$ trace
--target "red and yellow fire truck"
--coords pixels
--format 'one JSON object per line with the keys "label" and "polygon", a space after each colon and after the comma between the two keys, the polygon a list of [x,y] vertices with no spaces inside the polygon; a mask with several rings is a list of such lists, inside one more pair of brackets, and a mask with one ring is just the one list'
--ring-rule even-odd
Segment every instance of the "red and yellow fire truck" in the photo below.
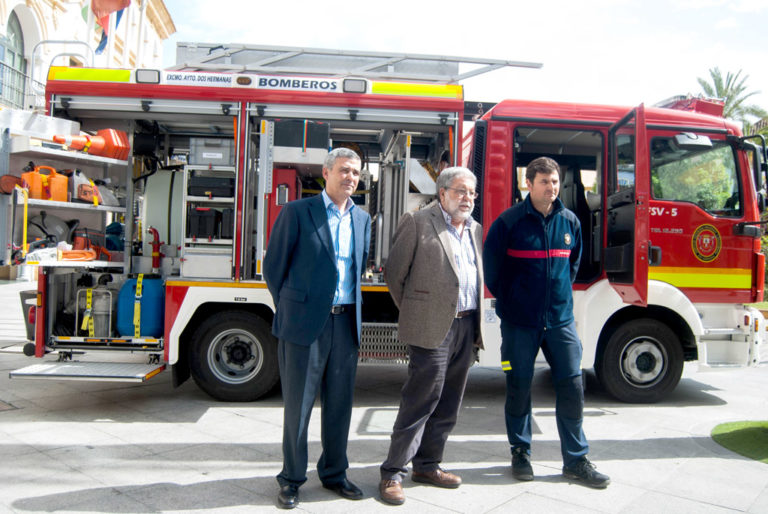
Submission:
{"label": "red and yellow fire truck", "polygon": [[[464,137],[465,106],[458,57],[364,55],[334,52],[323,57],[344,60],[341,70],[306,69],[261,51],[260,63],[282,62],[280,69],[229,63],[222,68],[200,62],[165,71],[52,67],[47,81],[47,104],[51,116],[76,121],[84,134],[109,129],[126,132],[131,150],[127,160],[99,157],[58,147],[21,145],[11,158],[56,168],[75,167],[116,200],[111,206],[89,197],[86,204],[70,184],[70,202],[20,198],[31,217],[43,211],[79,220],[71,240],[99,249],[94,260],[74,261],[66,250],[48,258],[29,252],[25,264],[39,266],[34,340],[26,350],[42,360],[12,373],[13,377],[142,381],[166,370],[177,386],[191,376],[211,397],[232,401],[256,400],[274,388],[278,380],[276,342],[269,330],[275,307],[260,273],[272,224],[284,203],[322,190],[321,166],[331,147],[346,146],[361,154],[364,175],[353,200],[372,216],[372,245],[365,275],[361,362],[404,362],[408,356],[397,336],[397,313],[381,274],[398,219],[405,211],[422,207],[434,199],[437,162],[447,152],[452,163],[466,162],[479,178],[475,217],[487,228],[501,211],[524,197],[524,167],[539,154],[552,156],[562,165],[562,199],[581,219],[585,250],[574,291],[577,326],[585,347],[583,367],[594,368],[608,391],[624,401],[655,402],[676,386],[686,359],[711,367],[757,365],[764,331],[762,315],[744,304],[762,300],[764,267],[759,238],[765,148],[742,138],[738,128],[720,117],[698,112],[705,104],[678,102],[677,108],[626,108],[506,100],[487,111]],[[485,350],[479,353],[479,365],[498,366],[500,338],[490,296],[484,310]],[[530,63],[472,60],[482,71],[502,66],[538,66]]]}

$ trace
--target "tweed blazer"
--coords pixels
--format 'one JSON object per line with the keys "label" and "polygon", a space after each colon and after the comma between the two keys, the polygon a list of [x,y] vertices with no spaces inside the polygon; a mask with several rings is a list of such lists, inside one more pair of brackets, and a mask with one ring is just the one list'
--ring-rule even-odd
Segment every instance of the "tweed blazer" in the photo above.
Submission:
{"label": "tweed blazer", "polygon": [[[400,220],[393,238],[393,243],[385,265],[384,274],[391,295],[399,310],[399,339],[407,344],[430,349],[437,348],[445,338],[455,317],[459,293],[459,282],[456,261],[449,239],[450,235],[440,207],[436,205],[423,210],[404,214]],[[476,345],[481,347],[480,323],[482,319],[482,297],[484,290],[482,255],[482,226],[473,222],[471,235],[475,250],[477,273],[477,330]]]}

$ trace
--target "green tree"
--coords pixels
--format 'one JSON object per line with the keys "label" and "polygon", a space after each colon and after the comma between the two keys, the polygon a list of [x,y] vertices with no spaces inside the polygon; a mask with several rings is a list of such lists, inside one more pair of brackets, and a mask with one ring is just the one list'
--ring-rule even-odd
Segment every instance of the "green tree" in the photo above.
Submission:
{"label": "green tree", "polygon": [[705,95],[724,100],[724,118],[739,121],[746,125],[750,122],[748,118],[752,117],[760,119],[768,116],[768,112],[756,105],[746,103],[749,98],[761,92],[759,91],[748,91],[746,83],[748,75],[741,76],[742,70],[734,74],[729,72],[724,76],[718,67],[713,67],[709,72],[711,82],[701,78],[696,78]]}

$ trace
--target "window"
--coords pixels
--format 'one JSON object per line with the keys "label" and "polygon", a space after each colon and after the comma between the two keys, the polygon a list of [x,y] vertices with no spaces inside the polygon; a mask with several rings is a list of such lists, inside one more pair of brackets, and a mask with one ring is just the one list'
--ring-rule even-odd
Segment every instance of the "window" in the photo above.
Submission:
{"label": "window", "polygon": [[26,66],[24,55],[23,37],[18,17],[12,12],[9,18],[7,29],[7,37],[0,36],[0,99],[12,107],[24,108],[24,93]]}
{"label": "window", "polygon": [[677,138],[672,137],[653,138],[651,146],[651,170],[652,194],[655,199],[693,203],[706,211],[719,216],[739,216],[742,210],[741,191],[733,149],[727,142],[714,140],[708,145],[700,145],[696,147],[685,147],[678,144]]}

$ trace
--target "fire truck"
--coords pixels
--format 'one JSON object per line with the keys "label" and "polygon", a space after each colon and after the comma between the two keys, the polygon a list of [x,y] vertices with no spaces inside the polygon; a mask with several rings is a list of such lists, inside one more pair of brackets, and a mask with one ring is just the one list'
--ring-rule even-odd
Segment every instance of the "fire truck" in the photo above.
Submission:
{"label": "fire truck", "polygon": [[[68,165],[97,178],[96,185],[118,199],[114,205],[78,202],[74,190],[66,203],[15,194],[14,204],[32,217],[54,213],[78,219],[81,245],[98,248],[96,260],[68,260],[66,250],[47,257],[28,253],[24,264],[36,266],[38,281],[34,319],[34,340],[24,351],[40,361],[10,374],[16,378],[84,379],[140,382],[169,371],[176,386],[191,377],[209,396],[226,401],[253,401],[272,391],[278,382],[277,343],[270,330],[275,307],[260,273],[271,227],[284,203],[322,191],[322,164],[330,149],[345,145],[360,154],[364,173],[353,201],[372,216],[370,260],[364,274],[361,362],[407,362],[407,351],[397,337],[397,312],[382,276],[394,228],[403,212],[424,207],[435,198],[435,169],[444,154],[452,164],[465,163],[477,176],[479,194],[473,216],[487,228],[501,211],[525,197],[524,170],[528,161],[539,155],[552,155],[562,165],[562,199],[581,219],[584,237],[582,262],[574,289],[577,326],[584,345],[584,368],[593,368],[609,393],[626,402],[656,402],[677,385],[685,359],[712,368],[758,364],[764,328],[761,313],[744,304],[762,300],[764,264],[759,242],[765,148],[740,135],[739,128],[716,115],[699,113],[711,103],[679,101],[665,108],[624,108],[505,100],[480,116],[465,135],[464,118],[474,113],[466,109],[460,79],[504,66],[539,67],[534,63],[426,56],[242,46],[231,48],[193,46],[191,61],[166,71],[51,67],[47,83],[47,108],[51,117],[76,122],[75,133],[94,134],[109,129],[127,133],[131,152],[126,159],[105,158],[50,145],[11,144],[11,159],[58,168]],[[491,297],[486,293],[483,327],[485,350],[478,353],[479,365],[499,366],[500,332]],[[14,217],[14,244],[27,225]]]}

